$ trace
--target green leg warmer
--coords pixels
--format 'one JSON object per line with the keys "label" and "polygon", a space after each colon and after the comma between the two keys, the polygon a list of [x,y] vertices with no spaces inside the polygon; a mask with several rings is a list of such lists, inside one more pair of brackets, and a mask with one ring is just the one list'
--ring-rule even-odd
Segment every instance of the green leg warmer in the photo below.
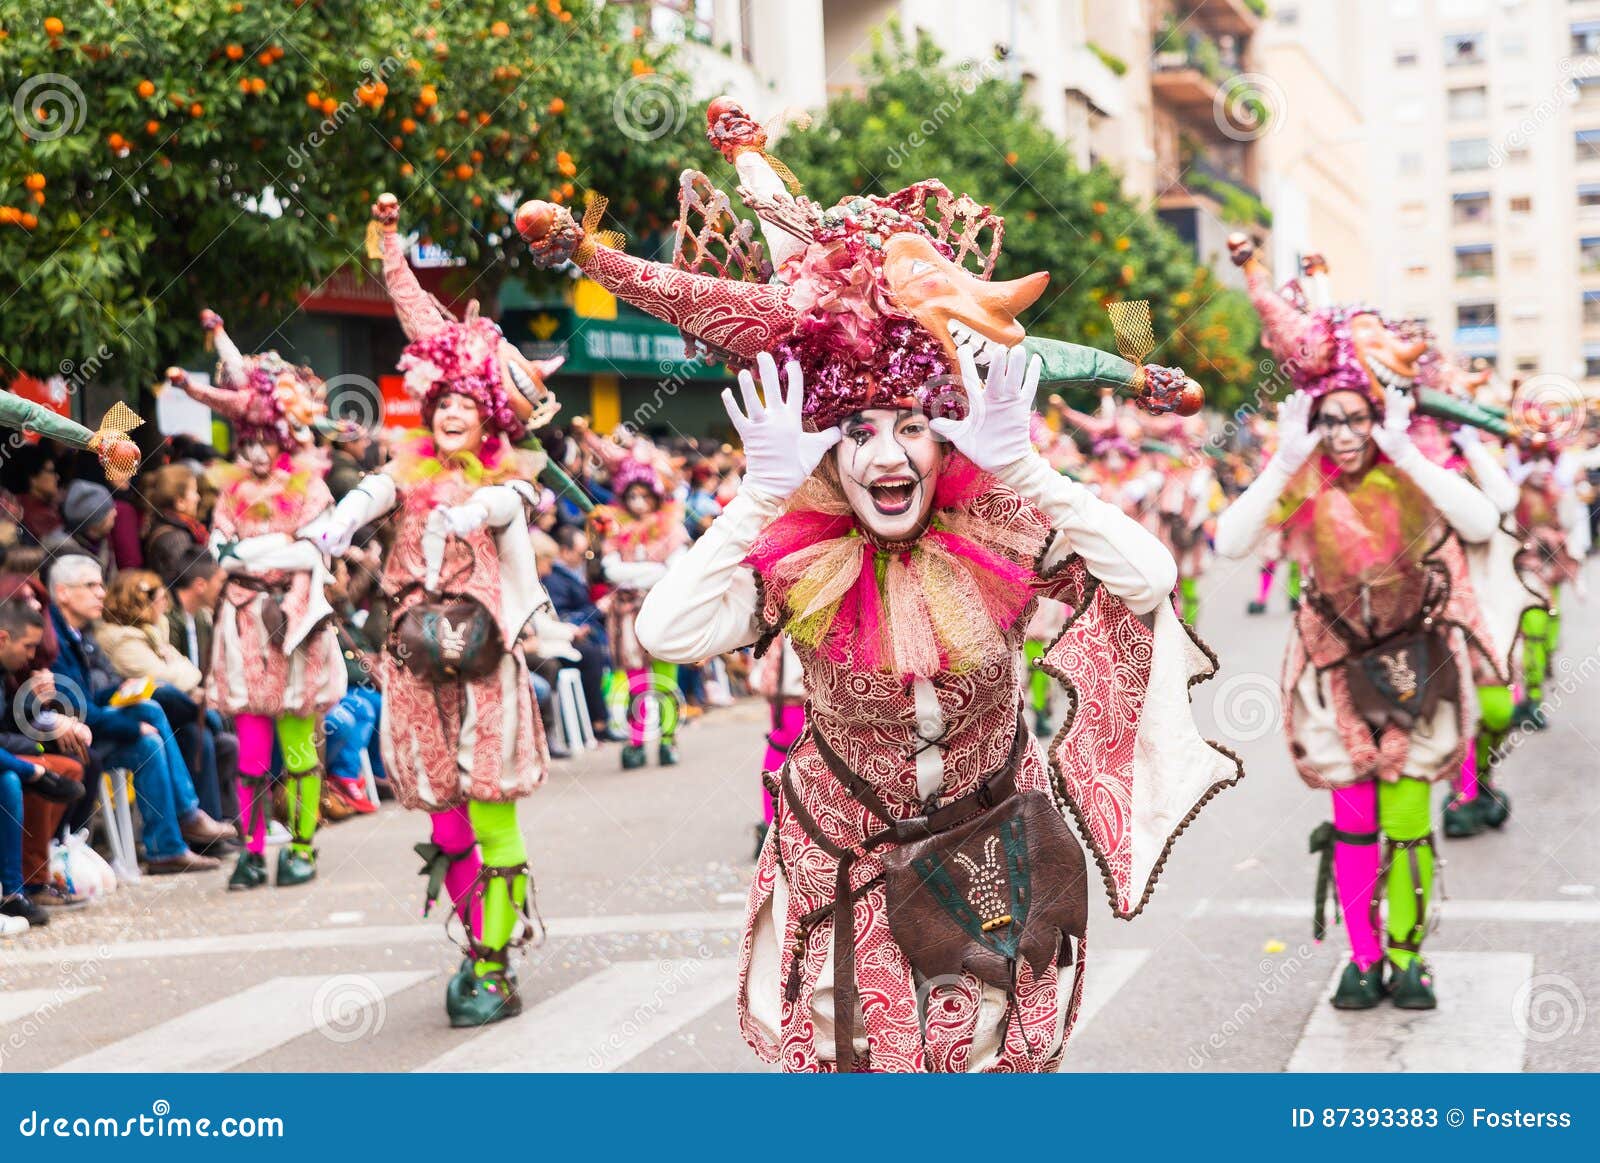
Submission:
{"label": "green leg warmer", "polygon": [[1486,781],[1492,773],[1494,757],[1510,728],[1514,708],[1511,689],[1506,686],[1484,686],[1477,689],[1480,711],[1479,732],[1476,756],[1479,782]]}
{"label": "green leg warmer", "polygon": [[1197,579],[1192,577],[1184,577],[1179,580],[1180,603],[1181,615],[1184,622],[1190,626],[1194,626],[1198,613],[1198,592]]}
{"label": "green leg warmer", "polygon": [[286,790],[290,825],[293,836],[292,847],[306,855],[310,854],[319,819],[321,785],[322,781],[316,742],[317,716],[283,715],[276,720],[276,731],[288,774]]}
{"label": "green leg warmer", "polygon": [[680,715],[678,698],[679,686],[677,664],[656,660],[652,662],[653,686],[659,697],[657,701],[660,717],[660,744],[669,745],[673,742]]}
{"label": "green leg warmer", "polygon": [[1287,588],[1288,597],[1292,600],[1299,600],[1302,592],[1302,581],[1300,568],[1297,562],[1290,561]]}
{"label": "green leg warmer", "polygon": [[1038,663],[1045,651],[1046,643],[1029,640],[1024,643],[1025,655],[1029,670],[1029,687],[1032,707],[1037,714],[1047,713],[1049,708],[1049,691],[1051,679],[1047,673],[1038,667]]}
{"label": "green leg warmer", "polygon": [[[485,870],[496,869],[521,869],[515,875],[486,877],[483,894],[481,944],[484,950],[503,951],[511,941],[527,892],[526,847],[518,825],[515,802],[496,803],[469,801],[468,816],[477,837]],[[504,968],[504,960],[475,960],[475,970],[479,977]]]}
{"label": "green leg warmer", "polygon": [[1546,637],[1546,651],[1545,660],[1547,677],[1550,672],[1560,641],[1561,611],[1561,595],[1559,587],[1552,587]]}
{"label": "green leg warmer", "polygon": [[1524,614],[1522,623],[1523,639],[1523,678],[1526,699],[1534,703],[1542,702],[1544,678],[1547,672],[1548,658],[1548,644],[1550,617],[1544,609],[1529,609]]}
{"label": "green leg warmer", "polygon": [[1403,778],[1395,782],[1379,781],[1379,825],[1389,844],[1386,889],[1388,908],[1387,928],[1390,960],[1402,971],[1416,958],[1424,934],[1427,902],[1432,888],[1434,861],[1430,823],[1430,784],[1420,780]]}

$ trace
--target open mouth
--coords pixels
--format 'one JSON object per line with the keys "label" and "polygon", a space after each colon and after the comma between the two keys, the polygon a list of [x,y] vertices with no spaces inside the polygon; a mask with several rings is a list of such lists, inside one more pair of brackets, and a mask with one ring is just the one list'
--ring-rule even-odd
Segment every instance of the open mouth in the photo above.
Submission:
{"label": "open mouth", "polygon": [[1414,377],[1406,376],[1390,368],[1372,355],[1367,355],[1364,360],[1366,366],[1380,385],[1386,388],[1392,387],[1404,389],[1409,389],[1415,384]]}
{"label": "open mouth", "polygon": [[915,499],[918,483],[915,479],[907,477],[894,477],[880,480],[867,487],[874,506],[881,515],[892,516],[903,514],[909,511]]}
{"label": "open mouth", "polygon": [[947,330],[959,353],[964,350],[970,352],[977,367],[985,368],[1007,351],[1007,345],[982,335],[968,325],[956,319],[949,319],[947,323]]}

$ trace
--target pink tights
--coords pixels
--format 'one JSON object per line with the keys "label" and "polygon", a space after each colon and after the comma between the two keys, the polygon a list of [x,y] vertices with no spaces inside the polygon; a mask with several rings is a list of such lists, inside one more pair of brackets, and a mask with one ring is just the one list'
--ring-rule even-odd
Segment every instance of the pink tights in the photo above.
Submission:
{"label": "pink tights", "polygon": [[240,785],[241,813],[246,831],[245,840],[248,851],[259,856],[265,852],[266,820],[271,809],[271,792],[266,780],[272,761],[275,731],[274,719],[266,716],[241,713],[234,718],[239,751],[238,764],[240,774],[255,778]]}
{"label": "pink tights", "polygon": [[[432,841],[448,854],[466,853],[462,858],[451,863],[445,875],[445,887],[458,914],[470,927],[474,936],[481,936],[481,900],[468,902],[469,892],[482,866],[475,833],[469,818],[467,804],[463,803],[445,811],[431,815]],[[463,910],[470,907],[470,916]]]}
{"label": "pink tights", "polygon": [[1271,561],[1263,564],[1260,569],[1259,580],[1258,602],[1265,603],[1270,595],[1278,565],[1277,561]]}
{"label": "pink tights", "polygon": [[1479,793],[1479,786],[1477,764],[1477,752],[1478,740],[1475,736],[1468,742],[1455,786],[1456,799],[1463,803],[1475,800]]}
{"label": "pink tights", "polygon": [[[1382,953],[1379,931],[1372,918],[1372,901],[1380,867],[1380,847],[1377,842],[1357,845],[1339,842],[1336,838],[1334,852],[1335,884],[1355,963],[1363,973],[1380,960]],[[1333,826],[1341,833],[1376,834],[1379,826],[1376,782],[1367,782],[1333,790]]]}
{"label": "pink tights", "polygon": [[[780,714],[775,709],[772,715],[772,728],[769,734],[762,767],[763,773],[779,771],[786,759],[786,751],[781,749],[792,746],[804,727],[805,717],[803,703],[785,703]],[[771,796],[763,789],[762,795],[765,823],[770,825],[774,818],[774,810]]]}

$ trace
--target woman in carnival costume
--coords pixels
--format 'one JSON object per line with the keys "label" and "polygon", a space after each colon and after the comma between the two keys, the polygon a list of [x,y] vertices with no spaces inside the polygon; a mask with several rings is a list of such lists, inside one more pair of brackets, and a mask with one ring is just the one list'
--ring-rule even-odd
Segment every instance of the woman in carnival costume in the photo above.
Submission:
{"label": "woman in carnival costume", "polygon": [[[1420,956],[1435,865],[1428,785],[1455,776],[1477,718],[1468,648],[1491,655],[1460,544],[1487,541],[1499,520],[1491,501],[1464,479],[1428,461],[1407,435],[1412,403],[1403,388],[1413,383],[1427,341],[1408,337],[1367,308],[1303,309],[1275,293],[1247,238],[1235,235],[1229,243],[1262,320],[1264,340],[1298,389],[1278,411],[1278,452],[1247,490],[1218,518],[1216,549],[1223,557],[1244,558],[1271,525],[1284,529],[1286,553],[1301,563],[1305,589],[1285,664],[1283,699],[1286,728],[1296,771],[1310,787],[1332,791],[1333,820],[1313,833],[1313,850],[1321,853],[1314,932],[1320,940],[1330,872],[1344,916],[1353,954],[1331,1002],[1340,1009],[1378,1006],[1386,993],[1403,1009],[1434,1008],[1433,976]],[[1387,958],[1379,940],[1379,893],[1387,889]]]}
{"label": "woman in carnival costume", "polygon": [[542,455],[515,446],[554,415],[555,401],[544,389],[541,367],[521,357],[472,303],[460,321],[422,289],[408,264],[394,197],[383,194],[373,211],[387,289],[409,342],[400,362],[407,386],[421,400],[424,429],[411,433],[383,469],[362,479],[325,520],[301,532],[329,554],[343,553],[358,529],[389,514],[395,531],[382,582],[393,603],[391,635],[379,669],[383,701],[380,735],[384,767],[404,806],[431,814],[432,840],[417,847],[429,879],[428,907],[444,888],[463,927],[466,959],[446,988],[446,1010],[452,1026],[478,1026],[520,1014],[522,1004],[508,954],[534,937],[533,889],[515,805],[544,781],[549,762],[544,728],[534,704],[528,668],[519,642],[528,620],[547,600],[538,578],[528,523],[538,504]]}
{"label": "woman in carnival costume", "polygon": [[228,883],[231,890],[252,890],[268,883],[265,850],[274,742],[282,751],[290,843],[279,851],[275,881],[280,887],[307,883],[317,874],[314,841],[322,806],[322,775],[318,739],[320,718],[346,694],[346,674],[325,590],[330,577],[322,557],[293,534],[333,504],[324,479],[329,459],[314,443],[314,428],[326,415],[324,384],[310,369],[290,364],[274,351],[244,357],[214,312],[204,311],[200,323],[218,356],[215,385],[192,382],[179,369],[169,369],[167,382],[227,419],[234,429],[235,461],[211,469],[219,494],[213,511],[211,547],[228,576],[215,614],[213,656],[206,680],[209,706],[235,719],[245,844]]}
{"label": "woman in carnival costume", "polygon": [[[723,398],[744,443],[747,469],[738,495],[644,600],[637,632],[656,657],[693,660],[787,634],[805,675],[806,727],[782,766],[779,805],[751,889],[737,1001],[742,1033],[761,1058],[793,1070],[1050,1070],[1058,1066],[1083,982],[1088,879],[1066,815],[1077,819],[1121,917],[1142,908],[1174,837],[1214,792],[1238,778],[1237,761],[1202,741],[1190,718],[1185,685],[1212,663],[1169,606],[1176,568],[1155,537],[1051,468],[1028,440],[1033,393],[1041,374],[1014,316],[1037,298],[1048,276],[990,281],[1004,226],[988,209],[928,181],[884,197],[852,198],[830,209],[781,193],[757,128],[727,100],[711,107],[712,137],[734,161],[778,263],[774,283],[639,261],[601,246],[559,206],[526,204],[517,221],[542,266],[575,259],[588,275],[740,367],[742,404]],[[1024,632],[1038,595],[1060,598],[1074,613],[1043,661],[1071,693],[1075,712],[1045,754],[1026,726],[1019,660]],[[1185,386],[1182,375],[1147,367],[1136,378],[1158,406]],[[1043,363],[1092,369],[1113,358],[1060,344]],[[996,345],[985,387],[956,330]],[[702,199],[699,175],[685,175],[686,199]],[[759,368],[764,403],[747,368]]]}

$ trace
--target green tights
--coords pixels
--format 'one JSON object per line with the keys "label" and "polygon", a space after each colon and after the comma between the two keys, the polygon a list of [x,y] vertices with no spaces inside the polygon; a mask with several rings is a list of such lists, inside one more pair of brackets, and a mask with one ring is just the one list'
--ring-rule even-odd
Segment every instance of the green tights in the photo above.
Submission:
{"label": "green tights", "polygon": [[284,714],[276,719],[276,733],[287,771],[286,790],[287,810],[293,838],[290,846],[303,855],[310,855],[319,817],[322,780],[316,741],[317,716]]}
{"label": "green tights", "polygon": [[486,877],[482,902],[482,926],[480,939],[483,950],[500,954],[500,959],[479,958],[475,962],[475,972],[480,977],[505,968],[503,952],[511,941],[527,896],[526,847],[518,824],[515,802],[485,802],[473,800],[468,805],[469,819],[476,835],[485,869],[522,869],[515,874]]}
{"label": "green tights", "polygon": [[1044,642],[1029,640],[1024,643],[1025,656],[1029,672],[1029,687],[1032,707],[1036,713],[1043,714],[1048,713],[1051,676],[1038,665],[1043,656],[1046,646]]}
{"label": "green tights", "polygon": [[[1419,945],[1424,934],[1419,931],[1419,908],[1425,911],[1433,883],[1434,857],[1431,842],[1418,844],[1408,850],[1405,845],[1430,838],[1430,784],[1418,779],[1404,778],[1394,782],[1380,781],[1378,785],[1379,828],[1391,844],[1391,861],[1386,886],[1388,905],[1387,928],[1390,960],[1403,972],[1417,956],[1417,950],[1395,947],[1399,945]],[[1411,857],[1414,853],[1418,877],[1414,882]]]}
{"label": "green tights", "polygon": [[1532,703],[1542,702],[1544,681],[1548,670],[1550,645],[1553,638],[1553,626],[1557,620],[1545,609],[1535,609],[1525,610],[1522,621],[1523,643],[1523,681],[1525,689],[1525,698]]}
{"label": "green tights", "polygon": [[1192,577],[1184,577],[1179,579],[1180,608],[1182,620],[1190,626],[1194,625],[1198,615],[1198,588],[1197,579]]}

